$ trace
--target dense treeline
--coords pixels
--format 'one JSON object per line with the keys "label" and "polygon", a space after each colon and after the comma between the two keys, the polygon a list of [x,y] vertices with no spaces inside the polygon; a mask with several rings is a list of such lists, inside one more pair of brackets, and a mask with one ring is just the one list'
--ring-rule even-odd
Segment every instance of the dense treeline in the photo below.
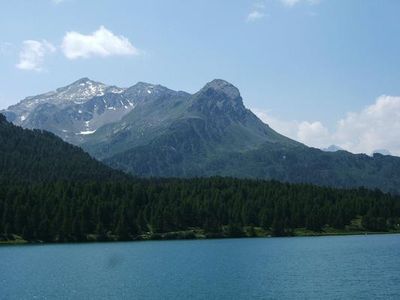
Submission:
{"label": "dense treeline", "polygon": [[363,229],[370,231],[384,231],[398,228],[400,213],[400,197],[364,189],[343,190],[305,185],[286,184],[273,181],[255,181],[216,177],[205,179],[136,180],[136,181],[78,183],[68,182],[40,183],[28,185],[0,185],[0,231],[5,240],[13,234],[20,236],[27,240],[57,241],[61,242],[70,241],[103,240],[113,239],[128,240],[151,235],[156,238],[158,233],[181,231],[197,228],[204,230],[205,236],[240,236],[257,228],[262,228],[273,235],[292,235],[294,228],[306,228],[313,231],[320,231],[326,226],[342,229],[354,219],[361,215]]}
{"label": "dense treeline", "polygon": [[39,182],[53,180],[69,180],[72,178],[79,181],[91,180],[120,179],[128,177],[121,172],[115,171],[105,166],[101,163],[92,158],[80,148],[66,143],[52,133],[40,130],[30,130],[15,126],[5,120],[4,115],[0,114],[0,182]]}

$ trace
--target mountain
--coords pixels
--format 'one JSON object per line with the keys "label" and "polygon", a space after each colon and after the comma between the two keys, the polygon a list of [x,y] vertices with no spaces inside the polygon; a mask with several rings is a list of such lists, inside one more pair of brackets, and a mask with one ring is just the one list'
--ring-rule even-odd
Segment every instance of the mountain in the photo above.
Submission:
{"label": "mountain", "polygon": [[0,182],[4,183],[7,182],[13,183],[20,182],[44,182],[63,180],[80,182],[84,181],[122,179],[126,178],[127,176],[104,165],[94,159],[78,147],[69,144],[53,134],[42,130],[35,130],[23,129],[8,122],[4,116],[0,113]]}
{"label": "mountain", "polygon": [[52,132],[71,143],[78,144],[84,135],[92,133],[98,128],[107,123],[117,121],[134,107],[134,102],[124,97],[123,93],[125,89],[105,85],[105,84],[93,81],[87,78],[83,78],[69,85],[47,93],[36,96],[26,98],[17,104],[10,107],[1,113],[6,115],[7,119],[17,125],[27,128],[44,129]]}
{"label": "mountain", "polygon": [[[276,143],[267,143],[256,149],[243,153],[231,152],[208,163],[205,167],[211,173],[217,172],[222,176],[230,176],[242,178],[273,179],[284,182],[299,183],[310,183],[325,186],[348,188],[363,186],[372,189],[378,188],[394,194],[400,194],[400,158],[378,154],[374,154],[372,157],[364,154],[353,154],[346,151],[326,152],[319,149],[307,147],[291,147]],[[211,175],[206,172],[206,176]]]}
{"label": "mountain", "polygon": [[151,141],[156,137],[162,135],[175,120],[180,117],[188,102],[190,94],[178,91],[174,91],[160,85],[155,85],[139,82],[125,91],[124,96],[129,99],[134,103],[134,108],[124,116],[117,122],[111,122],[100,128],[92,134],[85,136],[81,146],[99,159],[103,159],[125,151],[141,145],[145,145]]}
{"label": "mountain", "polygon": [[4,112],[9,120],[24,127],[46,129],[58,135],[67,141],[78,145],[96,158],[115,168],[120,169],[135,175],[149,177],[191,177],[216,175],[249,178],[275,179],[288,182],[307,183],[338,187],[359,187],[377,188],[395,193],[400,193],[400,158],[376,154],[371,157],[366,155],[357,155],[344,151],[329,152],[311,148],[277,133],[245,107],[239,91],[235,86],[221,79],[212,80],[194,94],[169,89],[163,86],[140,82],[129,88],[124,89],[95,82],[85,78],[56,91],[33,97],[29,97],[9,108]]}
{"label": "mountain", "polygon": [[[139,120],[146,125],[135,127],[143,129],[141,133],[144,138],[139,134],[132,137],[132,131],[130,127],[120,129],[113,123],[110,138],[118,137],[118,142],[114,139],[105,142],[105,149],[111,149],[104,161],[111,166],[139,175],[150,176],[163,176],[168,177],[226,175],[231,175],[219,172],[222,166],[212,165],[215,160],[222,160],[228,154],[232,152],[244,154],[246,151],[255,150],[265,142],[276,143],[293,147],[306,147],[301,144],[278,134],[260,120],[249,110],[244,107],[242,99],[237,88],[223,80],[215,80],[205,85],[199,92],[183,100],[166,102],[161,111],[161,117],[157,115],[158,122],[148,122],[148,113],[144,113],[139,109],[129,114],[123,119],[123,123],[129,123],[130,118],[135,121]],[[116,145],[125,144],[127,139],[132,141],[126,151],[118,152],[114,151]],[[81,145],[96,156],[101,156],[106,150],[93,152],[92,144]],[[154,103],[148,103],[143,111],[148,112],[154,111]],[[97,139],[99,131],[90,138]]]}

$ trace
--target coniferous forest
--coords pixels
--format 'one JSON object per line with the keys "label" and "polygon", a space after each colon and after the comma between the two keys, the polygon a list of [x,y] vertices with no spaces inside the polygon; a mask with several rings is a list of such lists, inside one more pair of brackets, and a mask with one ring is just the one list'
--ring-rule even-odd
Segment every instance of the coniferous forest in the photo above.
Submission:
{"label": "coniferous forest", "polygon": [[338,230],[342,230],[351,226],[353,220],[360,218],[362,229],[366,231],[386,231],[399,229],[400,199],[380,192],[363,189],[347,190],[338,190],[307,185],[296,185],[273,182],[217,178],[206,179],[170,180],[135,180],[123,182],[66,182],[40,183],[29,185],[2,185],[0,189],[0,231],[3,239],[12,239],[12,234],[29,241],[65,242],[70,241],[105,240],[128,240],[146,238],[195,238],[200,231],[203,237],[248,236],[257,235],[257,231],[276,236],[293,235],[297,227],[318,233],[328,226]]}
{"label": "coniferous forest", "polygon": [[400,220],[400,197],[362,188],[349,190],[339,189],[302,184],[290,184],[273,181],[252,180],[216,177],[188,179],[142,179],[131,177],[102,165],[77,147],[68,144],[52,134],[38,130],[33,131],[17,127],[0,118],[0,241],[80,242],[85,241],[228,237],[251,236],[286,236],[304,234],[315,234],[398,231]]}

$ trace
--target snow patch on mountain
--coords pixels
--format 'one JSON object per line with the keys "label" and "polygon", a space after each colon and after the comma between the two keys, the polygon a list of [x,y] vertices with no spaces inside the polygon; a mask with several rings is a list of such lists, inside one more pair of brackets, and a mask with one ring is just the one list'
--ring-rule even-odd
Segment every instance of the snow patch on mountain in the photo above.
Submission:
{"label": "snow patch on mountain", "polygon": [[83,131],[78,134],[82,135],[87,135],[92,134],[96,132],[96,130],[91,130],[93,131]]}

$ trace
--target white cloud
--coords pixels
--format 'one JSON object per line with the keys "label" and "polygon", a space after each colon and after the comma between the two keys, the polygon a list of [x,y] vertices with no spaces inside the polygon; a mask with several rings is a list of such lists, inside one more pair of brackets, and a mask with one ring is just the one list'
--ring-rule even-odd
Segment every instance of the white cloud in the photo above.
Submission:
{"label": "white cloud", "polygon": [[328,130],[322,123],[318,121],[312,122],[304,121],[300,122],[295,120],[290,121],[284,120],[278,117],[271,116],[270,112],[265,111],[257,109],[251,110],[264,122],[272,128],[282,134],[288,137],[313,147],[324,147],[330,143],[330,134]]}
{"label": "white cloud", "polygon": [[22,70],[28,70],[41,71],[44,61],[45,56],[56,51],[56,48],[52,44],[45,40],[40,41],[30,40],[25,40],[23,44],[22,48],[19,54],[19,61],[16,67]]}
{"label": "white cloud", "polygon": [[275,117],[268,111],[260,109],[254,108],[250,110],[255,113],[263,122],[267,124],[272,128],[282,134],[293,139],[297,139],[297,134],[298,130],[299,122],[295,121],[288,121],[283,119],[279,117]]}
{"label": "white cloud", "polygon": [[374,104],[367,107],[361,111],[356,113],[350,113],[343,119],[338,122],[337,128],[332,138],[340,146],[353,152],[358,152],[371,153],[377,149],[386,149],[396,155],[400,155],[400,97],[388,96],[385,95],[378,98]]}
{"label": "white cloud", "polygon": [[384,95],[378,98],[375,103],[366,107],[358,112],[348,113],[346,117],[338,121],[336,126],[332,132],[319,121],[310,122],[306,121],[288,121],[273,117],[268,112],[257,109],[253,110],[260,118],[274,129],[283,134],[291,138],[313,147],[324,148],[333,144],[354,153],[365,153],[370,154],[379,149],[384,149],[395,155],[400,156],[400,97]]}
{"label": "white cloud", "polygon": [[326,146],[330,144],[330,135],[328,130],[322,123],[318,121],[312,122],[302,121],[298,126],[297,137],[299,141],[306,144],[310,146],[317,147]]}
{"label": "white cloud", "polygon": [[66,0],[51,0],[51,2],[55,4],[59,4],[65,1]]}
{"label": "white cloud", "polygon": [[258,10],[254,10],[250,12],[247,16],[246,20],[249,22],[251,22],[264,18],[265,15],[266,14]]}
{"label": "white cloud", "polygon": [[139,50],[133,46],[127,38],[123,36],[117,36],[103,26],[101,26],[98,30],[89,35],[85,35],[77,32],[67,32],[63,39],[61,48],[65,56],[69,59],[86,58],[96,56],[104,57],[116,55],[139,55]]}
{"label": "white cloud", "polygon": [[266,7],[266,3],[265,0],[260,0],[253,3],[251,11],[250,11],[246,17],[246,21],[249,22],[253,22],[261,19],[265,17],[266,16],[265,11]]}

